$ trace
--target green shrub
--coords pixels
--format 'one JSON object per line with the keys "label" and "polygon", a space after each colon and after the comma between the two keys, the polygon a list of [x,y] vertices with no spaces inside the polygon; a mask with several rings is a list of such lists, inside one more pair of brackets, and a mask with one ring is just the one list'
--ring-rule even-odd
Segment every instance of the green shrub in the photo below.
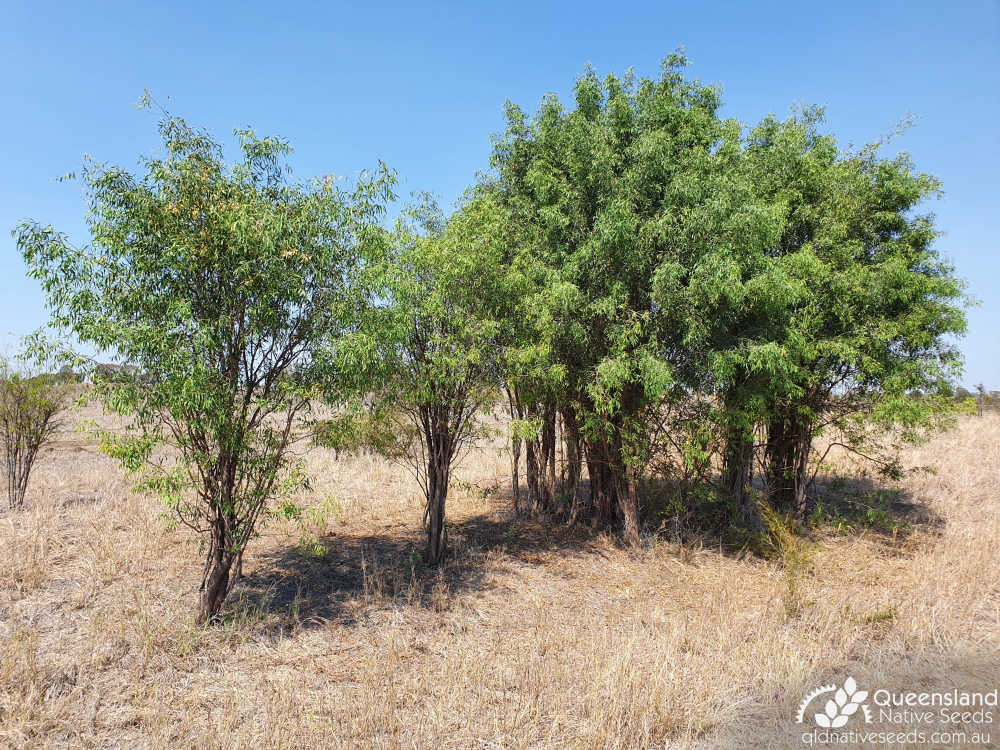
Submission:
{"label": "green shrub", "polygon": [[60,426],[59,414],[65,409],[69,399],[69,390],[56,375],[47,374],[31,376],[11,370],[8,364],[4,362],[0,364],[0,443],[2,447],[3,465],[8,487],[8,500],[11,510],[22,509],[30,473],[39,452],[51,439]]}

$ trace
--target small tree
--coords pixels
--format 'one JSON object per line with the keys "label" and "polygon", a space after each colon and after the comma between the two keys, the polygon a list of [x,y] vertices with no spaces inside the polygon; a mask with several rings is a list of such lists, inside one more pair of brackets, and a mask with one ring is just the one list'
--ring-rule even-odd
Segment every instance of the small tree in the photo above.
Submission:
{"label": "small tree", "polygon": [[22,510],[30,474],[39,451],[49,442],[61,425],[59,416],[69,401],[69,389],[58,381],[56,376],[45,374],[31,376],[16,371],[5,361],[0,360],[0,434],[9,505],[12,510]]}
{"label": "small tree", "polygon": [[88,162],[85,171],[92,245],[77,249],[51,228],[24,222],[15,233],[32,276],[40,280],[53,314],[52,322],[100,350],[115,352],[130,366],[96,376],[94,394],[112,411],[131,419],[127,436],[104,434],[103,448],[140,479],[137,488],[157,494],[173,508],[179,521],[207,537],[207,549],[197,621],[215,621],[232,584],[230,570],[254,534],[269,501],[301,483],[304,477],[288,448],[309,431],[304,421],[325,366],[323,347],[351,325],[357,306],[353,282],[362,246],[381,236],[377,224],[394,180],[384,169],[373,178],[362,177],[353,193],[343,192],[329,179],[306,185],[289,183],[283,157],[291,150],[285,141],[238,130],[243,160],[229,168],[224,161],[220,144],[180,119],[164,115],[160,125],[166,155],[143,160],[145,174],[139,178],[120,168]]}
{"label": "small tree", "polygon": [[390,454],[405,463],[417,480],[425,498],[426,562],[440,563],[447,549],[445,509],[452,468],[481,430],[481,415],[497,395],[493,347],[502,323],[492,315],[492,303],[499,298],[494,284],[500,277],[492,243],[483,228],[485,204],[475,202],[446,224],[435,203],[427,202],[409,212],[408,219],[398,223],[393,250],[384,259],[377,283],[376,305],[371,308],[367,328],[346,351],[365,351],[379,372],[370,382],[381,410],[395,415],[397,430]]}

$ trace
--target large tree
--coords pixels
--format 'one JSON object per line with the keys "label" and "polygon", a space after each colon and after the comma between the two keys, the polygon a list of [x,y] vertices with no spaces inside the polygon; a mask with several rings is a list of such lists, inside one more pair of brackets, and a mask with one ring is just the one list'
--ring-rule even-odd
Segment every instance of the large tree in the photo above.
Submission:
{"label": "large tree", "polygon": [[[966,329],[964,285],[937,249],[933,215],[918,212],[922,203],[939,192],[939,182],[931,175],[917,171],[906,153],[889,158],[882,155],[883,140],[855,152],[836,151],[821,170],[821,187],[814,196],[793,202],[779,262],[796,291],[771,327],[771,342],[780,348],[785,365],[768,384],[766,475],[769,499],[778,509],[805,513],[805,492],[811,479],[810,466],[813,439],[822,431],[832,432],[834,442],[875,460],[890,474],[897,468],[891,454],[873,455],[874,437],[885,446],[887,435],[916,440],[941,414],[946,401],[932,396],[943,394],[960,371],[961,357],[954,341]],[[768,121],[756,133],[753,149],[772,149],[772,134],[781,128]],[[819,120],[796,124],[810,133]],[[792,191],[802,178],[795,177],[783,187]]]}
{"label": "large tree", "polygon": [[493,157],[497,193],[513,224],[522,228],[521,244],[537,266],[538,289],[533,299],[534,332],[526,345],[535,352],[541,340],[553,375],[534,389],[544,430],[546,416],[561,409],[567,436],[582,436],[596,513],[602,518],[622,517],[628,541],[639,541],[639,481],[652,454],[651,427],[665,403],[686,397],[697,384],[691,367],[696,328],[706,308],[680,303],[679,290],[691,287],[713,299],[726,295],[725,283],[734,257],[748,244],[761,248],[761,220],[753,205],[733,198],[749,192],[733,185],[732,163],[740,158],[740,126],[716,116],[720,101],[717,89],[683,77],[684,57],[671,54],[657,79],[608,76],[601,81],[590,69],[575,84],[575,107],[567,111],[554,95],[547,97],[533,119],[510,104],[507,131],[497,139]]}
{"label": "large tree", "polygon": [[111,353],[132,367],[97,379],[95,393],[110,410],[129,419],[125,435],[104,434],[104,448],[139,478],[138,487],[166,499],[182,522],[208,538],[198,609],[199,622],[216,620],[232,583],[232,568],[255,533],[269,500],[299,484],[303,474],[288,449],[300,433],[318,384],[327,379],[328,358],[315,355],[350,326],[358,305],[353,277],[365,244],[379,240],[378,225],[394,179],[384,170],[360,179],[352,193],[343,191],[331,178],[304,185],[291,182],[283,159],[290,150],[287,142],[239,129],[241,160],[230,166],[224,160],[221,145],[205,133],[166,113],[160,123],[163,154],[141,160],[142,174],[88,160],[84,172],[91,243],[78,247],[50,227],[28,222],[16,229],[17,241],[32,275],[42,283],[55,326],[73,334],[80,342]]}
{"label": "large tree", "polygon": [[[831,430],[834,442],[874,458],[869,449],[873,436],[913,438],[940,414],[938,399],[911,399],[913,392],[940,392],[957,373],[961,360],[951,338],[965,329],[963,286],[934,247],[933,217],[915,212],[920,203],[939,189],[934,177],[917,172],[906,155],[883,158],[880,141],[857,152],[841,152],[832,136],[821,133],[822,111],[814,108],[798,112],[783,122],[770,116],[748,134],[740,167],[757,199],[781,219],[761,254],[750,259],[730,285],[737,303],[721,315],[717,307],[704,310],[703,319],[714,321],[705,340],[716,377],[726,430],[725,477],[727,488],[751,508],[749,486],[755,459],[763,463],[769,501],[782,512],[805,513],[805,491],[813,475],[812,444],[819,432]],[[888,471],[895,465],[885,453],[876,459]]]}

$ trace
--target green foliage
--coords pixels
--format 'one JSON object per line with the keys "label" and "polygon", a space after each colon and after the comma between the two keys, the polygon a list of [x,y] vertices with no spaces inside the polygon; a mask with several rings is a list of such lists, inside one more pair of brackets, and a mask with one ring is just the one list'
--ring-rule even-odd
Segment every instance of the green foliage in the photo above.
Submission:
{"label": "green foliage", "polygon": [[576,82],[575,109],[567,110],[555,97],[547,97],[531,120],[516,106],[508,105],[506,131],[496,142],[492,163],[499,177],[493,189],[510,225],[517,229],[522,262],[536,285],[523,307],[522,335],[508,356],[509,376],[541,397],[573,403],[590,438],[626,442],[618,461],[643,463],[645,409],[677,394],[680,364],[667,347],[674,340],[673,305],[657,304],[655,297],[696,253],[707,210],[696,216],[712,192],[711,181],[735,146],[738,128],[715,117],[719,101],[716,89],[683,79],[684,58],[674,54],[666,60],[659,80],[609,76],[602,80],[590,69]]}
{"label": "green foliage", "polygon": [[[503,216],[507,263],[518,267],[521,281],[502,330],[500,377],[511,401],[513,440],[532,442],[542,431],[541,415],[558,409],[581,428],[588,459],[608,468],[608,478],[592,485],[595,493],[623,498],[662,449],[663,414],[710,399],[718,413],[700,422],[719,426],[728,487],[742,495],[743,513],[754,511],[747,494],[760,435],[766,440],[765,473],[771,499],[785,511],[802,504],[815,464],[811,442],[826,430],[838,445],[874,461],[887,476],[898,476],[897,448],[949,423],[952,406],[942,397],[961,368],[954,340],[965,328],[963,284],[936,250],[932,216],[917,213],[918,205],[940,192],[935,177],[918,172],[906,155],[883,157],[884,140],[856,151],[840,149],[832,135],[822,133],[823,110],[804,107],[784,121],[769,117],[751,130],[718,117],[719,91],[683,76],[684,56],[670,55],[657,79],[586,73],[576,81],[573,109],[548,95],[532,118],[509,103],[506,131],[495,139],[491,175],[478,190]],[[688,472],[687,464],[707,463],[714,439],[689,444],[673,469]]]}
{"label": "green foliage", "polygon": [[[809,110],[782,123],[769,118],[751,133],[747,158],[760,163],[766,191],[788,208],[780,243],[761,269],[759,279],[780,279],[786,293],[747,310],[753,326],[728,356],[750,363],[749,374],[767,406],[770,427],[798,425],[802,450],[808,453],[810,441],[825,428],[833,431],[839,444],[865,457],[890,432],[900,442],[912,442],[949,419],[950,406],[943,395],[960,370],[960,357],[952,338],[965,332],[963,285],[932,245],[937,236],[930,216],[914,212],[918,204],[940,191],[936,178],[916,171],[905,153],[892,158],[881,157],[882,141],[855,152],[838,151],[832,137],[819,135],[820,112]],[[897,474],[890,451],[872,457],[888,475]],[[922,399],[909,397],[919,390]]]}
{"label": "green foliage", "polygon": [[976,399],[972,396],[968,396],[956,403],[955,409],[958,414],[965,415],[975,415],[978,413],[979,409]]}
{"label": "green foliage", "polygon": [[[966,330],[964,285],[936,247],[938,232],[922,205],[941,191],[936,177],[918,171],[907,154],[885,155],[886,139],[859,149],[843,149],[823,127],[822,109],[801,107],[783,121],[771,115],[750,129],[720,116],[720,90],[684,75],[687,59],[674,53],[654,78],[586,72],[576,80],[571,104],[548,94],[533,116],[508,103],[505,131],[494,138],[490,169],[448,218],[426,194],[388,230],[380,224],[395,181],[383,166],[345,191],[332,178],[293,184],[285,167],[288,143],[240,129],[241,159],[227,166],[219,142],[166,113],[160,125],[164,154],[142,159],[142,175],[88,160],[84,172],[92,243],[79,249],[52,228],[26,222],[14,232],[29,269],[47,295],[54,325],[117,361],[89,367],[95,395],[131,429],[102,433],[102,448],[137,478],[136,488],[161,496],[181,522],[209,535],[202,615],[213,618],[229,587],[229,572],[275,499],[285,499],[275,512],[303,526],[302,554],[316,555],[332,504],[304,510],[286,499],[308,479],[288,448],[301,438],[346,454],[369,450],[405,462],[426,497],[427,563],[438,563],[446,546],[445,507],[453,465],[473,442],[489,434],[487,414],[506,396],[516,506],[523,445],[532,510],[623,521],[629,542],[640,542],[640,491],[679,536],[685,527],[714,530],[727,539],[760,540],[789,570],[789,615],[796,613],[808,552],[793,525],[806,515],[806,491],[828,457],[813,448],[817,436],[874,464],[889,480],[902,477],[899,449],[990,403],[984,387],[952,393],[962,364],[954,340]],[[887,504],[875,497],[856,513],[816,506],[813,523],[897,529]],[[78,363],[54,376],[67,385],[80,377]],[[312,411],[322,396],[334,414]],[[758,470],[765,501],[758,509]]]}
{"label": "green foliage", "polygon": [[503,299],[503,275],[488,230],[492,217],[488,203],[472,200],[447,223],[434,202],[426,199],[410,209],[397,224],[392,244],[379,264],[372,264],[368,281],[372,300],[356,333],[345,341],[340,353],[345,360],[367,364],[363,393],[374,405],[360,427],[353,412],[334,424],[329,436],[335,441],[364,441],[364,432],[375,433],[374,447],[410,467],[427,500],[428,562],[437,562],[444,549],[444,508],[453,462],[486,430],[482,417],[496,399],[497,389],[495,348],[504,326],[497,304]]}
{"label": "green foliage", "polygon": [[391,413],[383,413],[351,407],[335,417],[318,420],[314,423],[313,442],[317,445],[333,450],[337,453],[354,454],[367,451],[386,456],[394,456],[398,451],[401,433],[399,416]]}
{"label": "green foliage", "polygon": [[276,511],[276,514],[287,520],[291,521],[300,519],[302,515],[302,508],[297,504],[286,498],[281,501]]}
{"label": "green foliage", "polygon": [[739,287],[733,283],[737,257],[762,250],[780,222],[780,214],[762,206],[739,173],[741,149],[739,123],[718,118],[719,90],[684,77],[685,57],[671,54],[656,79],[609,75],[602,79],[590,68],[576,81],[574,109],[567,109],[555,96],[547,96],[531,119],[515,105],[507,105],[507,130],[495,140],[492,162],[496,177],[487,185],[515,237],[516,258],[532,284],[518,308],[519,322],[507,352],[505,377],[527,417],[556,408],[580,431],[589,465],[607,467],[592,488],[605,514],[618,503],[631,541],[638,541],[637,481],[655,455],[661,409],[689,398],[704,382],[697,344],[707,305],[728,299]]}
{"label": "green foliage", "polygon": [[61,425],[60,414],[67,407],[71,395],[69,387],[60,376],[45,373],[33,375],[16,369],[5,359],[0,359],[0,442],[9,507],[14,510],[23,508],[30,473],[40,450],[50,442]]}
{"label": "green foliage", "polygon": [[303,485],[305,477],[287,449],[300,435],[320,384],[329,385],[330,347],[353,324],[360,301],[354,278],[383,235],[378,225],[394,179],[385,169],[361,177],[350,193],[329,178],[302,185],[290,182],[283,160],[291,148],[282,139],[257,137],[251,129],[237,130],[242,159],[231,166],[224,162],[221,145],[179,118],[164,115],[160,125],[164,154],[142,159],[143,175],[134,175],[121,168],[88,161],[82,174],[88,197],[90,245],[76,247],[54,229],[26,221],[14,232],[31,274],[40,282],[52,313],[52,324],[97,349],[112,352],[130,366],[94,375],[94,393],[110,411],[128,418],[128,433],[102,433],[102,448],[138,478],[137,488],[160,496],[176,513],[180,521],[210,537],[202,618],[214,618],[229,586],[228,567],[255,533],[257,523],[268,501]]}

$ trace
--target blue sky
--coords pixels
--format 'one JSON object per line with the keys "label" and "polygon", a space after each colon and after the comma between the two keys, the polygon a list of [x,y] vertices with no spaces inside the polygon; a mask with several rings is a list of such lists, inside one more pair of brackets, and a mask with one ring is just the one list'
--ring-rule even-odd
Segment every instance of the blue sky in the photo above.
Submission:
{"label": "blue sky", "polygon": [[588,61],[601,73],[635,68],[640,75],[656,75],[661,57],[683,44],[696,77],[724,86],[725,114],[752,123],[769,113],[784,114],[795,102],[825,105],[829,127],[844,143],[873,141],[911,111],[919,122],[893,146],[910,151],[918,167],[942,178],[946,197],[929,205],[945,235],[938,244],[982,304],[969,312],[970,332],[961,344],[968,360],[965,381],[1000,390],[1000,84],[1000,3],[994,0],[880,2],[544,3],[229,3],[52,3],[0,1],[0,149],[0,338],[33,330],[47,320],[40,291],[26,273],[9,231],[22,217],[34,218],[86,241],[81,185],[52,180],[79,167],[84,154],[128,166],[156,147],[155,117],[134,105],[146,87],[172,111],[224,138],[237,126],[252,125],[259,133],[286,136],[297,150],[292,161],[298,178],[330,173],[350,175],[383,159],[404,178],[403,191],[429,190],[450,204],[487,164],[490,134],[502,128],[502,104],[509,98],[532,112],[545,92],[566,95]]}

